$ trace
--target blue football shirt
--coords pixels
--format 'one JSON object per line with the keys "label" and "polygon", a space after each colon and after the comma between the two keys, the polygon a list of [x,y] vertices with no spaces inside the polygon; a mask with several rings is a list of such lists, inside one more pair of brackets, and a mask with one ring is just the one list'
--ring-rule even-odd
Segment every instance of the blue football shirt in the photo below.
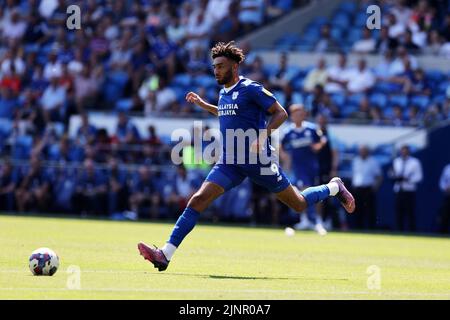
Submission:
{"label": "blue football shirt", "polygon": [[[250,129],[254,129],[257,136],[260,129],[265,129],[267,124],[266,117],[269,108],[277,101],[273,94],[267,90],[259,83],[241,76],[239,81],[232,89],[227,92],[224,88],[219,92],[218,113],[221,133],[223,139],[222,143],[223,147],[222,161],[231,150],[227,145],[227,130],[243,130],[244,132]],[[245,140],[245,144],[241,145],[237,143],[236,137],[234,140],[234,150],[233,159],[237,161],[239,155],[245,155],[246,161],[249,157],[249,148],[252,141],[248,138]]]}
{"label": "blue football shirt", "polygon": [[291,155],[292,168],[295,174],[297,175],[304,172],[316,173],[318,169],[318,155],[312,151],[312,145],[319,142],[322,134],[315,124],[303,120],[302,127],[297,128],[293,124],[288,130],[281,141],[283,148]]}

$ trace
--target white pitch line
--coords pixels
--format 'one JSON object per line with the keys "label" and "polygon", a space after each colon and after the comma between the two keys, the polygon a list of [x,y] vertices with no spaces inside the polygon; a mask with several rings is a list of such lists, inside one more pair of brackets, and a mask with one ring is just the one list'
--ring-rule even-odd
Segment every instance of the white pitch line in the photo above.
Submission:
{"label": "white pitch line", "polygon": [[75,292],[84,292],[82,291],[91,292],[160,292],[183,293],[190,293],[194,292],[201,293],[247,293],[297,293],[304,294],[327,295],[360,295],[389,296],[416,296],[420,297],[422,296],[445,297],[450,298],[450,293],[422,293],[400,292],[382,292],[354,291],[332,292],[303,291],[299,290],[283,290],[261,289],[246,289],[242,290],[238,289],[218,289],[214,290],[200,289],[160,289],[144,288],[140,289],[114,288],[86,288],[78,290],[72,290],[65,288],[48,288],[44,289],[36,288],[0,288],[0,291],[24,291],[47,292],[51,291],[66,292],[74,291]]}

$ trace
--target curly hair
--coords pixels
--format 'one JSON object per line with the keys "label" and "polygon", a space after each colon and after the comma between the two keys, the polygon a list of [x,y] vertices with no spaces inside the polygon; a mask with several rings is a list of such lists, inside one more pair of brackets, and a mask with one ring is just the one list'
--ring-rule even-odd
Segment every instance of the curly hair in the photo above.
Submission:
{"label": "curly hair", "polygon": [[242,49],[239,48],[235,46],[234,41],[231,41],[227,43],[221,42],[217,43],[211,50],[211,55],[212,59],[223,56],[228,58],[234,61],[239,64],[244,61],[245,57],[244,53],[243,53]]}

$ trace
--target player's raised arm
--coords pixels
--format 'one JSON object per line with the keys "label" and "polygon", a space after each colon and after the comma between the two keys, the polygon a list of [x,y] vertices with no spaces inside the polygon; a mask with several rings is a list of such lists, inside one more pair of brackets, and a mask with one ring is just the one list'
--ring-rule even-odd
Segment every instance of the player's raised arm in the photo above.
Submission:
{"label": "player's raised arm", "polygon": [[190,103],[193,103],[199,106],[203,109],[217,116],[218,116],[218,110],[217,106],[210,104],[205,101],[197,94],[193,92],[189,92],[186,96],[186,101]]}

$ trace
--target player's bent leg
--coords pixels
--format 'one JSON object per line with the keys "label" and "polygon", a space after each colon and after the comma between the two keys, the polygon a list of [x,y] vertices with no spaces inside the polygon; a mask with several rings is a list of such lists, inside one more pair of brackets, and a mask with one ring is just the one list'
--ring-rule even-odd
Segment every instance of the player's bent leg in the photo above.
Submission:
{"label": "player's bent leg", "polygon": [[187,235],[195,226],[198,220],[200,213],[208,207],[208,205],[225,192],[224,188],[217,184],[209,181],[205,181],[197,192],[190,199],[184,211],[177,221],[169,239],[162,249],[152,248],[141,242],[138,244],[138,248],[141,254],[145,259],[150,261],[159,271],[163,271],[167,269],[169,263],[175,251]]}
{"label": "player's bent leg", "polygon": [[284,190],[278,193],[276,193],[277,199],[279,200],[296,212],[299,213],[303,211],[307,208],[307,203],[304,197],[297,191],[298,190],[291,185]]}
{"label": "player's bent leg", "polygon": [[216,199],[225,192],[224,188],[217,184],[209,181],[205,181],[197,192],[192,196],[188,202],[187,207],[192,208],[198,212],[202,212]]}
{"label": "player's bent leg", "polygon": [[346,188],[344,184],[340,178],[335,177],[326,185],[322,185],[308,188],[299,193],[296,190],[292,185],[277,194],[278,199],[297,212],[300,212],[309,206],[314,205],[324,200],[330,196],[337,196],[344,208],[349,214],[355,211],[355,202],[354,198]]}

